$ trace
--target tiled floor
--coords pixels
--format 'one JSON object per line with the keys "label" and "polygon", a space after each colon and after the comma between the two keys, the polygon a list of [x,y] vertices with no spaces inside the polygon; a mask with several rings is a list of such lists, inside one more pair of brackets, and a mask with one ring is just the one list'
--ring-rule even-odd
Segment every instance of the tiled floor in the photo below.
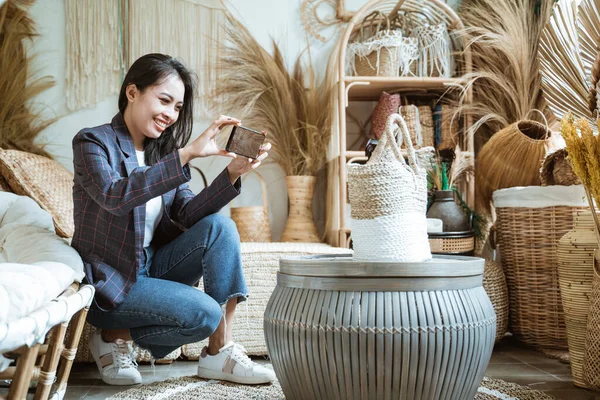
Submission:
{"label": "tiled floor", "polygon": [[[600,394],[578,388],[573,385],[569,365],[546,357],[537,351],[527,348],[508,338],[496,346],[486,376],[501,379],[547,392],[558,399],[571,400],[600,400]],[[121,387],[114,387],[106,385],[99,379],[95,365],[91,364],[75,364],[69,381],[69,385],[65,399],[70,400],[82,399],[91,400],[105,399],[113,394],[128,389]],[[151,365],[141,365],[140,369],[145,384],[171,377],[194,375],[196,370],[196,361],[176,361],[169,365],[157,365],[153,371]],[[0,398],[7,393],[6,389],[0,388]],[[33,393],[27,399],[33,398]],[[256,360],[262,362],[265,360]]]}

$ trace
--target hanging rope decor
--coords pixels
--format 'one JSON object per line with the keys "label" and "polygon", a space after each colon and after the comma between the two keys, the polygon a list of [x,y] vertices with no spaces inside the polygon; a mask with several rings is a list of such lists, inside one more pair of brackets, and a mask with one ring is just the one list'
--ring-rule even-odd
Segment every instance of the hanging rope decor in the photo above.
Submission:
{"label": "hanging rope decor", "polygon": [[122,62],[121,45],[121,23],[120,18],[121,0],[65,0],[66,16],[66,103],[68,110],[73,111],[92,106],[108,96],[119,92]]}

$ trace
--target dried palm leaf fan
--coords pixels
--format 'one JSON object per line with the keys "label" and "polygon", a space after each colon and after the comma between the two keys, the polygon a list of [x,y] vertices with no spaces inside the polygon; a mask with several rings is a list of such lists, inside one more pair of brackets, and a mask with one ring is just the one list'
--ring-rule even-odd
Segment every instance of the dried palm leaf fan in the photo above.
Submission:
{"label": "dried palm leaf fan", "polygon": [[485,215],[491,215],[491,202],[493,192],[499,189],[520,186],[536,186],[541,184],[539,173],[543,158],[548,150],[552,147],[551,132],[548,127],[533,120],[522,120],[508,126],[495,134],[491,138],[481,149],[478,156],[475,170],[476,202],[476,210]]}
{"label": "dried palm leaf fan", "polygon": [[600,36],[599,28],[600,24],[600,18],[598,11],[600,0],[584,0],[578,5],[571,1],[560,1],[556,3],[551,17],[542,34],[539,50],[540,67],[542,74],[542,88],[549,107],[558,119],[562,119],[569,111],[579,118],[586,118],[593,129],[597,129],[593,119],[590,104],[590,97],[595,95],[594,89],[590,81]]}
{"label": "dried palm leaf fan", "polygon": [[[552,115],[546,111],[546,105],[541,92],[541,81],[537,57],[539,38],[552,11],[552,1],[526,0],[463,0],[458,13],[465,26],[464,32],[473,57],[473,73],[463,76],[463,89],[459,98],[459,105],[454,112],[471,115],[475,122],[469,130],[469,134],[477,133],[477,149],[494,134],[510,124],[523,120],[532,109],[543,110],[547,118],[552,122]],[[473,89],[473,101],[470,105],[468,101],[468,87]],[[532,115],[532,119],[542,122],[543,118]]]}
{"label": "dried palm leaf fan", "polygon": [[32,41],[36,36],[34,21],[29,17],[28,8],[35,2],[31,0],[9,0],[0,7],[0,147],[6,149],[14,149],[51,157],[40,145],[33,143],[40,133],[55,120],[42,120],[40,111],[33,110],[31,106],[31,100],[55,84],[49,77],[32,79],[32,57],[28,56],[25,46],[25,41]]}

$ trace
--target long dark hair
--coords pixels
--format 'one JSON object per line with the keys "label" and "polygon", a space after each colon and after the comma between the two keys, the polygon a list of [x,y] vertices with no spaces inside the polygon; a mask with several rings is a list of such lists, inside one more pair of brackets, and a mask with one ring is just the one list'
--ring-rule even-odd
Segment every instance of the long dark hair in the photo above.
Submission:
{"label": "long dark hair", "polygon": [[126,89],[128,85],[134,84],[141,93],[149,87],[159,83],[170,76],[177,74],[183,82],[185,90],[183,104],[177,121],[166,129],[158,139],[145,138],[145,160],[147,165],[152,165],[168,154],[186,145],[192,135],[193,119],[193,102],[196,79],[195,75],[178,60],[170,56],[157,53],[151,53],[138,58],[131,66],[125,77],[121,88],[118,102],[119,110],[123,115],[128,104]]}

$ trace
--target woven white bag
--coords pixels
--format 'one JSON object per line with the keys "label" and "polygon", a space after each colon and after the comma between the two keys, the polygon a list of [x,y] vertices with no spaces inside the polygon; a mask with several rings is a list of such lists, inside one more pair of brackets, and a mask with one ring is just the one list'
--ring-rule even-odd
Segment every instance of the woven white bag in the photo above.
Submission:
{"label": "woven white bag", "polygon": [[[392,114],[387,121],[386,129],[369,161],[363,165],[352,163],[348,165],[349,198],[351,207],[352,227],[352,236],[355,261],[377,261],[420,262],[432,259],[427,234],[426,208],[427,202],[427,185],[425,169],[419,167],[408,129],[402,115]],[[403,139],[406,143],[409,163],[407,166],[400,149]],[[398,140],[397,144],[393,133],[399,129]]]}

